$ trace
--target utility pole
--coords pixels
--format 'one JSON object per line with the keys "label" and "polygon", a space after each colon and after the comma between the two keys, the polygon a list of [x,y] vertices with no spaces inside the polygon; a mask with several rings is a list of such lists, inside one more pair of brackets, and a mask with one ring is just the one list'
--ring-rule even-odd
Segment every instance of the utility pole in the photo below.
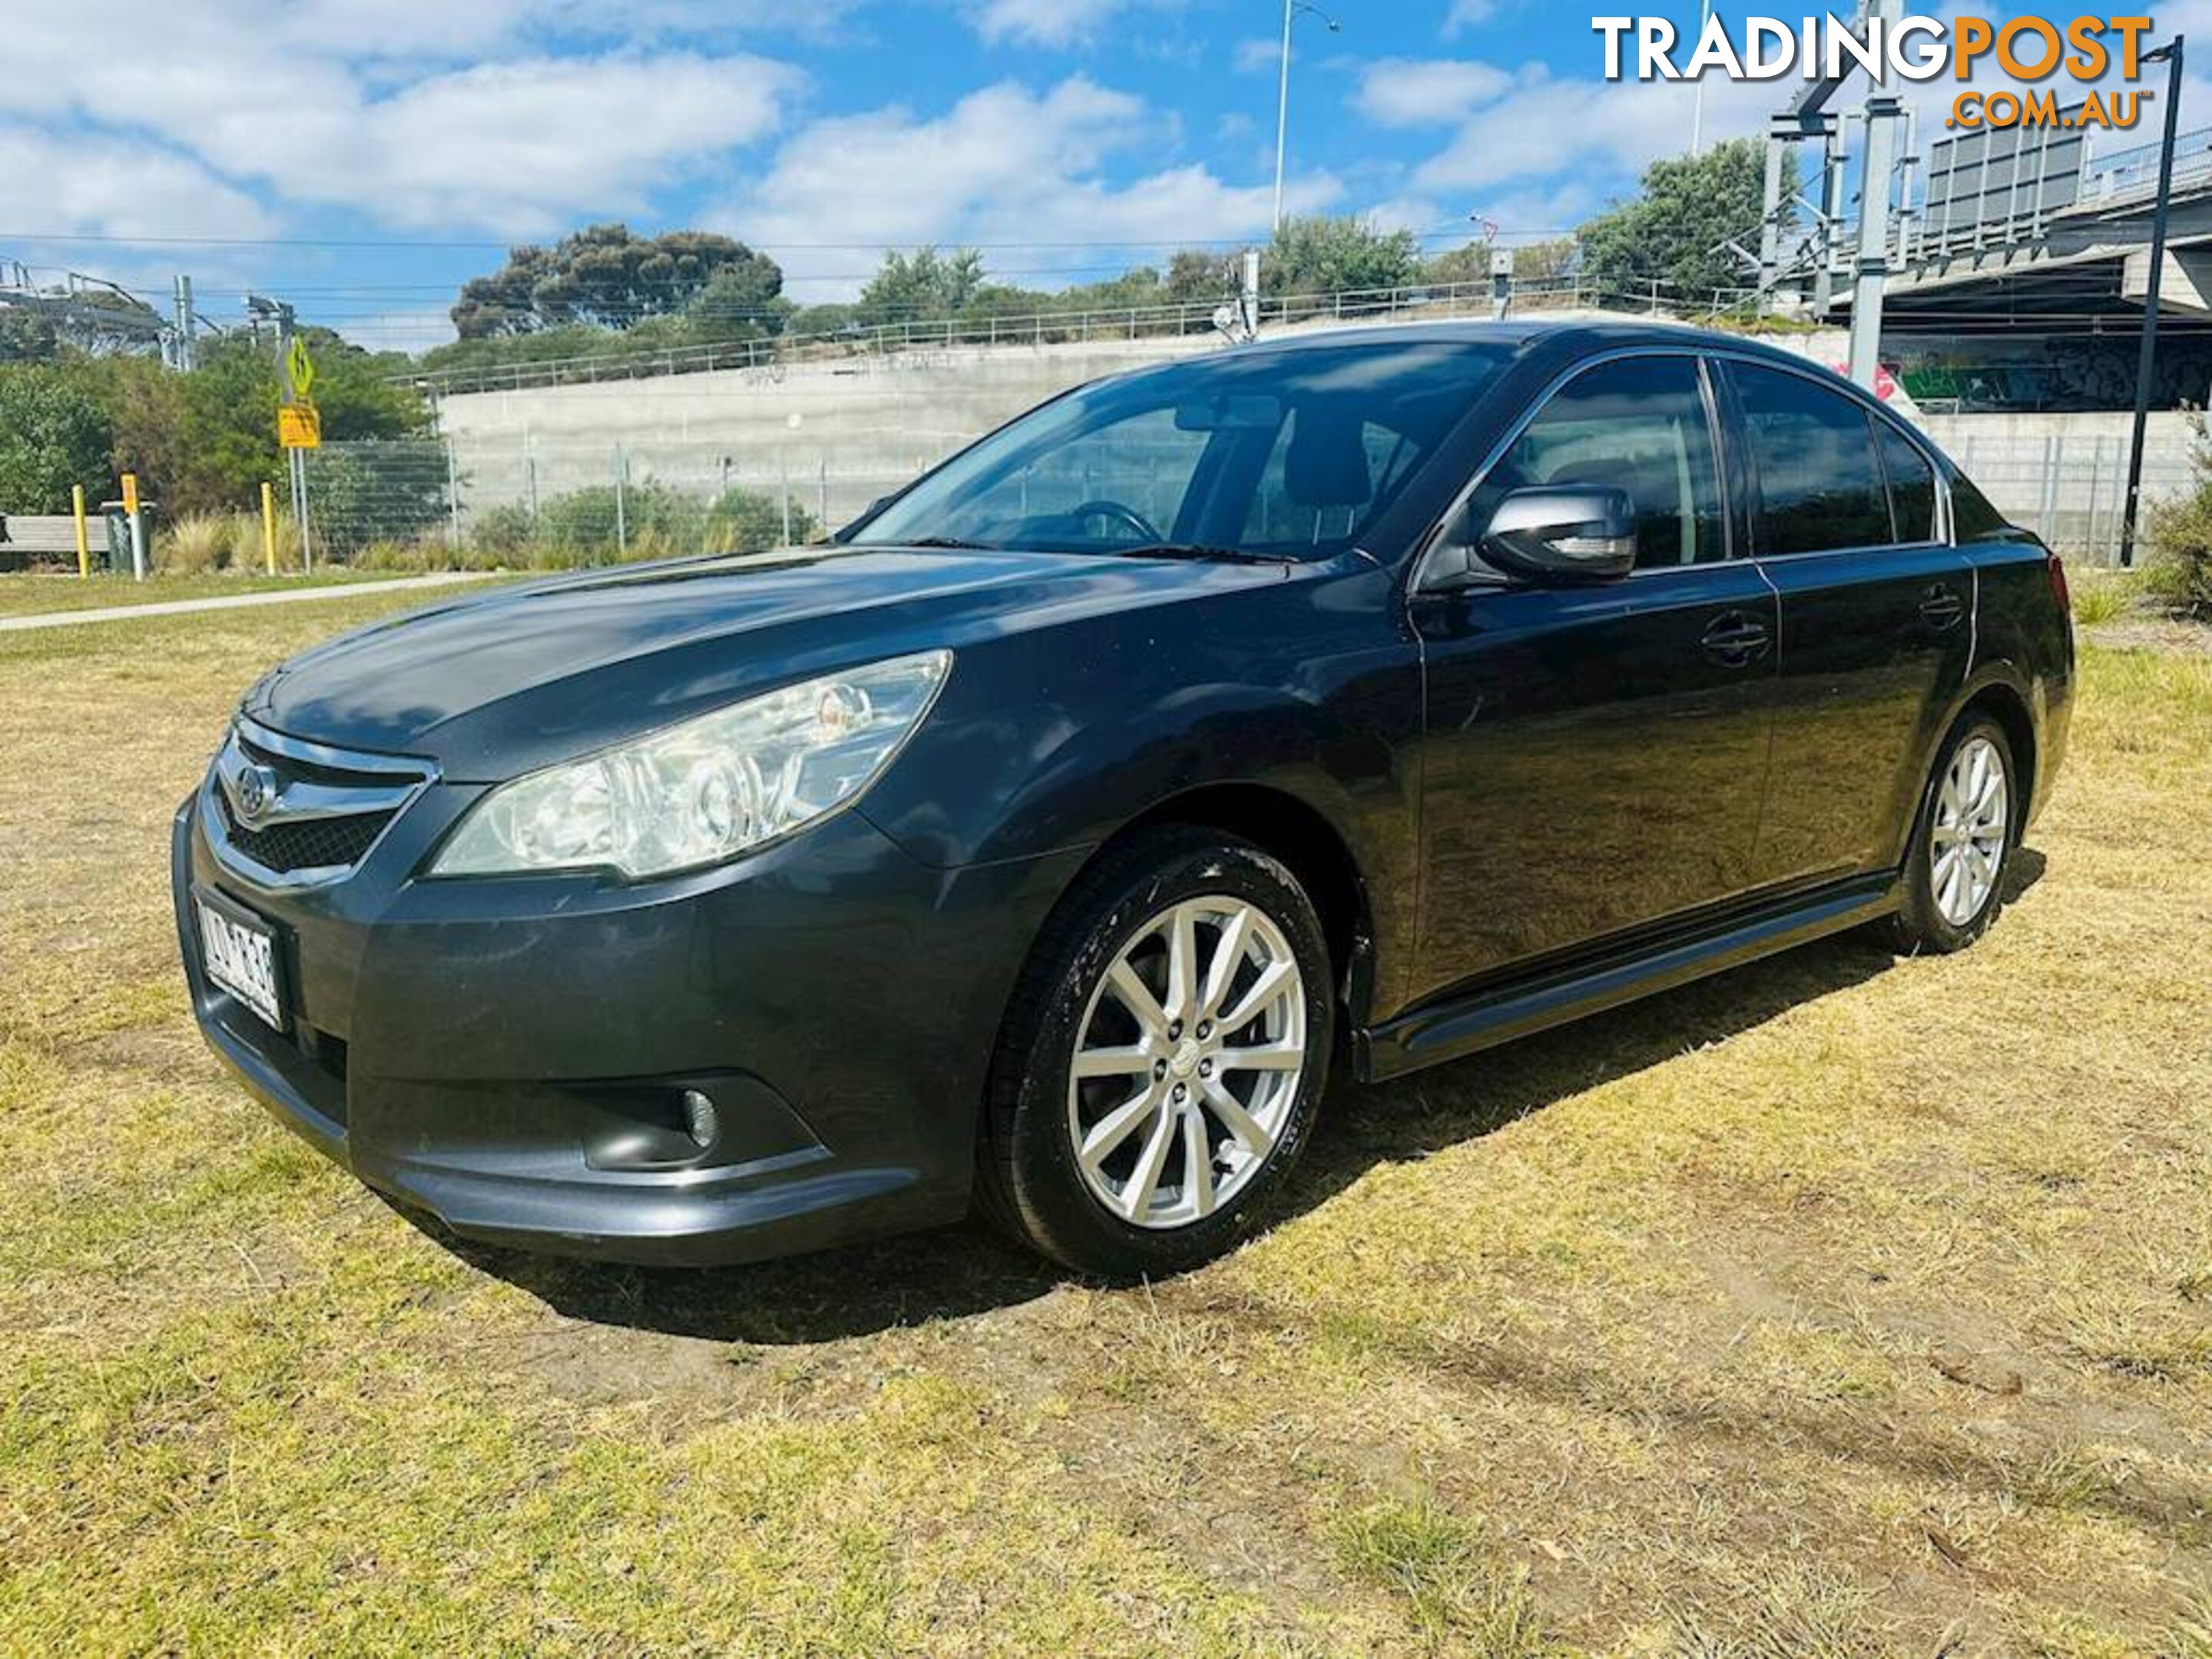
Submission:
{"label": "utility pole", "polygon": [[[1691,155],[1693,158],[1702,155],[1705,102],[1705,75],[1700,71],[1695,82]],[[1712,14],[1712,0],[1700,0],[1698,31],[1700,42]]]}
{"label": "utility pole", "polygon": [[[295,313],[291,305],[249,293],[245,301],[245,308],[257,320],[271,319],[276,326],[276,358],[281,404],[289,408],[296,400],[287,366],[295,334]],[[293,508],[301,539],[303,573],[312,574],[312,550],[304,451],[295,447],[286,447]]]}
{"label": "utility pole", "polygon": [[175,366],[181,372],[191,372],[196,366],[195,319],[191,277],[180,274],[174,278],[173,300],[175,340]]}
{"label": "utility pole", "polygon": [[[1879,346],[1890,247],[1889,212],[1898,123],[1904,118],[1901,100],[1875,81],[1864,106],[1861,202],[1849,352],[1849,377],[1870,393],[1875,389],[1879,367]],[[1903,19],[1902,0],[1868,0],[1865,14],[1870,26],[1878,22],[1886,38]]]}
{"label": "utility pole", "polygon": [[1322,19],[1332,33],[1341,33],[1341,23],[1309,0],[1284,0],[1279,72],[1279,105],[1273,217],[1273,231],[1279,235],[1282,228],[1286,149],[1287,111],[1293,21],[1297,13],[1309,12]]}
{"label": "utility pole", "polygon": [[2158,179],[2154,210],[2143,328],[2139,355],[2118,564],[2131,567],[2139,521],[2142,468],[2158,326],[2180,93],[2183,79],[2185,37],[2178,34],[2166,46],[2142,54],[2143,64],[2164,59],[2169,70]]}

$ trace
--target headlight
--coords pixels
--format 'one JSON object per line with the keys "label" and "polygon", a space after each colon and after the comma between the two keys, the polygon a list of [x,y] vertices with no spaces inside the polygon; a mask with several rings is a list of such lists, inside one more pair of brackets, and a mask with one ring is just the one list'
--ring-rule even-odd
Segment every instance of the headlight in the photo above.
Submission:
{"label": "headlight", "polygon": [[492,791],[474,806],[434,861],[431,874],[448,877],[608,867],[632,878],[665,874],[723,861],[849,804],[875,780],[928,710],[951,666],[951,653],[936,650],[793,685],[690,720],[619,748],[517,779]]}

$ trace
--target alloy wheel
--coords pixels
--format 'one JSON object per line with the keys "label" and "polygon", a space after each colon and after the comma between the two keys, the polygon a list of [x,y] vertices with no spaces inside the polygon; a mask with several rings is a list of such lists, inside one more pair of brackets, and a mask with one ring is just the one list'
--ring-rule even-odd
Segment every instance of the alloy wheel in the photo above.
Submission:
{"label": "alloy wheel", "polygon": [[1994,892],[2002,860],[2008,826],[2008,781],[2002,755],[1988,738],[1977,735],[1960,745],[1954,755],[1939,788],[1929,841],[1931,890],[1939,913],[1954,927],[1966,927],[1981,914]]}
{"label": "alloy wheel", "polygon": [[1154,915],[1125,940],[1091,993],[1071,1062],[1066,1115],[1077,1167],[1090,1194],[1119,1219],[1148,1229],[1170,1229],[1198,1222],[1234,1200],[1274,1154],[1308,1064],[1305,986],[1287,936],[1277,922],[1249,900],[1216,894],[1181,901]]}

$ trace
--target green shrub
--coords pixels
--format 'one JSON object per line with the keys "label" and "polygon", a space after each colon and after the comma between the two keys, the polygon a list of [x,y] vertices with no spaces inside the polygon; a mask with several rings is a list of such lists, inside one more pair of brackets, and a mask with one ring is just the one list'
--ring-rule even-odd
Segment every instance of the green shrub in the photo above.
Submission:
{"label": "green shrub", "polygon": [[629,550],[641,541],[661,548],[697,551],[702,544],[708,509],[695,499],[664,484],[647,483],[625,487],[619,498],[613,485],[592,486],[558,496],[542,505],[534,540],[564,553],[582,556],[578,563],[638,556]]}
{"label": "green shrub", "polygon": [[816,539],[820,532],[817,520],[794,500],[790,506],[790,537],[784,536],[783,505],[775,495],[733,488],[715,500],[708,512],[705,551],[748,553],[763,551],[788,544],[799,544]]}
{"label": "green shrub", "polygon": [[473,513],[468,519],[468,547],[474,556],[471,562],[483,564],[519,562],[538,537],[534,517],[527,507],[519,504],[501,504]]}
{"label": "green shrub", "polygon": [[2179,615],[2212,620],[2212,445],[2203,413],[2192,410],[2189,418],[2196,438],[2192,457],[2195,481],[2190,493],[2152,509],[2144,522],[2144,586],[2154,598]]}
{"label": "green shrub", "polygon": [[2148,520],[2146,543],[2149,556],[2144,565],[2144,586],[2156,599],[2179,614],[2212,619],[2212,469],[2200,460],[2200,481],[2191,494],[2155,509]]}

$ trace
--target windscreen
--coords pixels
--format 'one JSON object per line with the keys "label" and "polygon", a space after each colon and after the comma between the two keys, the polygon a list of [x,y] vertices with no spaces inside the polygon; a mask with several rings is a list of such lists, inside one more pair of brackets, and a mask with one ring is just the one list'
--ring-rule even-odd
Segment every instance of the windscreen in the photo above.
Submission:
{"label": "windscreen", "polygon": [[1078,390],[1024,416],[930,474],[849,538],[860,546],[947,544],[1107,554],[1158,545],[1196,546],[1293,560],[1326,556],[1355,545],[1512,355],[1504,343],[1407,343],[1230,354],[1181,362]]}

